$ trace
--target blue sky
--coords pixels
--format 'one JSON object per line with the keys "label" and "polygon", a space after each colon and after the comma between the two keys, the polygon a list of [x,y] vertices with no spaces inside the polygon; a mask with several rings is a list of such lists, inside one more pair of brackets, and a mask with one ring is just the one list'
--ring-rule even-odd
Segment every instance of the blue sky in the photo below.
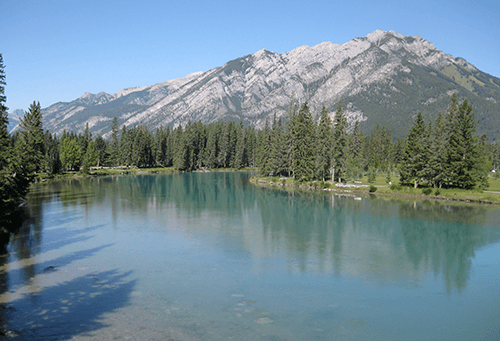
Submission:
{"label": "blue sky", "polygon": [[0,52],[3,56],[7,83],[6,87],[7,105],[11,111],[15,109],[27,110],[33,100],[40,101],[42,108],[60,101],[72,101],[87,91],[114,93],[124,88],[154,84],[181,77],[196,71],[206,71],[222,65],[228,61],[257,51],[263,48],[279,53],[287,52],[302,45],[312,46],[325,41],[342,44],[356,37],[363,37],[377,29],[392,30],[405,35],[419,35],[446,53],[463,58],[485,72],[500,78],[500,1],[420,1],[416,2],[388,1],[383,2],[355,0],[349,1],[213,1],[134,1],[84,0],[46,1],[2,0],[0,27]]}

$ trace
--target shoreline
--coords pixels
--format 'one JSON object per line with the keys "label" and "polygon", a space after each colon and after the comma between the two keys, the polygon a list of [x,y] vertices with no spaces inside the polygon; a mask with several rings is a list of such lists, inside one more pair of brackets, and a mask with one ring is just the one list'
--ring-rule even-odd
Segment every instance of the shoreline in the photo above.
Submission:
{"label": "shoreline", "polygon": [[[392,192],[370,192],[368,184],[362,187],[322,187],[316,184],[320,182],[309,182],[301,184],[283,181],[279,182],[257,177],[253,177],[249,179],[251,183],[257,186],[286,190],[288,189],[293,190],[297,189],[302,190],[324,192],[330,192],[346,194],[353,194],[367,195],[407,198],[411,198],[421,200],[429,200],[445,202],[453,202],[469,204],[475,204],[495,206],[500,205],[500,201],[482,199],[471,197],[467,198],[453,197],[441,195],[404,193],[390,190],[387,186],[374,186],[378,189],[385,188]],[[470,195],[481,194],[476,192],[470,192]],[[496,192],[492,193],[500,197],[500,193]],[[355,188],[366,188],[364,189],[357,189]]]}
{"label": "shoreline", "polygon": [[[377,189],[374,193],[369,190],[370,185],[362,184],[351,184],[338,187],[330,183],[317,181],[313,181],[302,183],[296,183],[293,179],[289,178],[272,179],[252,176],[249,180],[252,184],[263,187],[268,187],[278,189],[295,189],[311,191],[331,192],[349,194],[375,195],[399,197],[404,198],[412,198],[420,200],[433,200],[447,202],[457,202],[471,204],[491,205],[495,206],[500,205],[500,192],[490,191],[479,192],[470,190],[460,190],[452,191],[454,196],[446,195],[440,195],[417,193],[409,193],[404,191],[414,192],[422,189],[416,189],[403,187],[402,191],[392,190],[388,186],[382,185],[373,185]],[[107,168],[91,169],[88,175],[76,172],[71,172],[60,174],[53,176],[41,176],[33,183],[38,183],[68,179],[106,176],[178,173],[184,172],[178,170],[173,167],[164,168],[106,167]],[[223,172],[246,171],[255,171],[255,168],[233,169],[225,169],[200,169],[192,172]],[[483,198],[489,195],[493,198]],[[460,193],[462,197],[456,195]]]}

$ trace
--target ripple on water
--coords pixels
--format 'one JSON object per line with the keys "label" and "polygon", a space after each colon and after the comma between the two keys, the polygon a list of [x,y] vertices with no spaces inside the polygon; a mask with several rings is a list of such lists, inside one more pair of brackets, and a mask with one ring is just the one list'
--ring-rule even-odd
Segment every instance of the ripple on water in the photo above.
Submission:
{"label": "ripple on water", "polygon": [[353,319],[349,319],[348,323],[351,328],[355,328],[355,329],[364,327],[368,324],[363,319],[355,318],[351,318]]}
{"label": "ripple on water", "polygon": [[259,318],[254,321],[255,323],[264,324],[269,324],[273,322],[273,320],[267,317],[262,317],[264,318]]}

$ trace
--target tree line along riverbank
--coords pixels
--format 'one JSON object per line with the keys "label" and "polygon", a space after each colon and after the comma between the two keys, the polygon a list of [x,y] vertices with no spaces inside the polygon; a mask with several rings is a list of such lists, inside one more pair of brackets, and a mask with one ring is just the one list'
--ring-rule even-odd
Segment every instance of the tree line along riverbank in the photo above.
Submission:
{"label": "tree line along riverbank", "polygon": [[[2,59],[0,54],[0,206],[2,230],[7,233],[9,229],[5,228],[13,218],[32,182],[61,177],[147,172],[257,169],[261,176],[269,179],[282,178],[298,184],[311,183],[311,187],[334,188],[332,183],[354,183],[365,178],[372,186],[370,191],[417,194],[440,196],[449,193],[481,193],[494,199],[495,193],[483,193],[498,179],[487,175],[500,164],[500,144],[487,142],[486,136],[475,135],[476,124],[471,104],[465,98],[460,102],[456,95],[451,96],[451,105],[445,113],[438,113],[435,121],[425,122],[421,114],[415,116],[414,125],[405,138],[393,139],[391,131],[377,124],[371,135],[363,135],[358,122],[348,125],[342,101],[338,103],[333,120],[324,108],[320,113],[311,113],[308,104],[291,99],[287,116],[267,118],[264,129],[260,130],[234,122],[216,122],[212,123],[190,122],[184,126],[158,128],[152,133],[146,126],[120,127],[117,117],[113,120],[110,139],[90,133],[88,123],[83,133],[63,132],[60,137],[43,129],[41,105],[34,101],[24,115],[16,132],[10,136],[6,130],[8,118],[4,92],[5,76]],[[379,176],[384,176],[388,187],[376,187]]]}

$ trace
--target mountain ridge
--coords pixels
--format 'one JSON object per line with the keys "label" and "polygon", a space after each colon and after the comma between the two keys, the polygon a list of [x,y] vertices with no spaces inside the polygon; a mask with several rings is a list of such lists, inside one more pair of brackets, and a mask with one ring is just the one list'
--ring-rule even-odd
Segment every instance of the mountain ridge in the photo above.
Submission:
{"label": "mountain ridge", "polygon": [[175,126],[187,124],[188,120],[209,123],[219,120],[236,120],[259,128],[263,127],[266,119],[275,113],[279,117],[285,116],[292,96],[301,103],[307,100],[313,113],[319,113],[323,104],[333,116],[337,102],[343,99],[350,124],[358,120],[363,131],[371,132],[376,123],[394,131],[393,136],[405,136],[415,114],[420,111],[427,117],[434,117],[448,107],[450,94],[457,92],[460,98],[467,98],[474,106],[479,132],[487,132],[490,140],[500,139],[500,113],[500,80],[479,70],[464,59],[448,55],[420,36],[405,36],[392,31],[377,30],[364,37],[355,38],[344,44],[325,42],[311,47],[304,45],[280,54],[265,49],[237,58],[211,70],[192,73],[184,77],[148,86],[126,88],[114,94],[101,93],[95,94],[86,93],[71,102],[58,102],[44,109],[44,127],[60,135],[63,130],[82,132],[87,122],[92,133],[108,137],[113,117],[118,117],[119,124],[129,126],[143,124],[152,130],[162,126]]}

